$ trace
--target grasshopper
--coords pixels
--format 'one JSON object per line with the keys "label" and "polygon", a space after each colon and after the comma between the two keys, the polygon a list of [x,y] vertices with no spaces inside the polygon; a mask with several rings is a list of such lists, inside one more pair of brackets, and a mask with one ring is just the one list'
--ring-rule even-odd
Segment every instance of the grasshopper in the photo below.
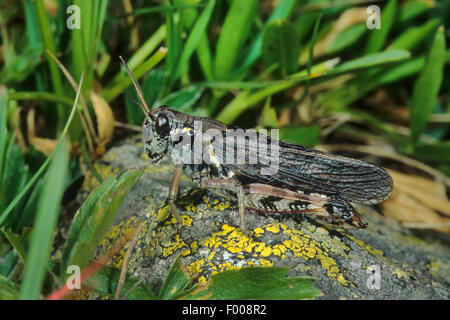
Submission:
{"label": "grasshopper", "polygon": [[[144,149],[150,160],[156,164],[165,156],[171,154],[174,165],[174,172],[169,191],[168,202],[178,223],[182,221],[176,203],[181,176],[183,172],[200,188],[213,189],[218,193],[233,197],[238,201],[239,221],[241,231],[246,231],[245,210],[275,214],[285,213],[310,215],[328,224],[346,228],[366,228],[367,224],[350,203],[375,204],[384,201],[392,195],[392,179],[386,170],[363,161],[335,155],[311,149],[273,138],[258,132],[253,143],[247,143],[245,139],[227,139],[226,150],[223,143],[225,137],[230,130],[239,128],[226,125],[216,120],[194,116],[173,110],[165,106],[150,110],[137,83],[124,60],[120,57],[138,93],[141,108],[145,115],[143,126],[143,137]],[[234,153],[230,161],[222,161],[230,152]],[[272,168],[272,159],[276,154],[276,170]],[[270,156],[263,146],[272,146]],[[206,156],[195,159],[198,152]],[[183,157],[192,161],[178,161]],[[246,159],[258,161],[241,161]],[[176,152],[179,158],[173,157]]]}

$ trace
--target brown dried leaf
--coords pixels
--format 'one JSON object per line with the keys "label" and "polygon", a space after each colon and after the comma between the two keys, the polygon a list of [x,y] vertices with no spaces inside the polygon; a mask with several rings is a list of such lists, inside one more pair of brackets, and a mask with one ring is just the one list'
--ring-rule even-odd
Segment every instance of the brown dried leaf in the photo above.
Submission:
{"label": "brown dried leaf", "polygon": [[33,137],[33,138],[30,142],[34,147],[36,150],[40,151],[47,156],[49,156],[55,147],[57,143],[57,140],[50,139],[37,137]]}
{"label": "brown dried leaf", "polygon": [[[413,175],[404,174],[392,170],[388,170],[394,181],[394,192],[392,197],[381,204],[384,213],[388,216],[399,221],[411,223],[412,222],[426,225],[430,225],[438,226],[450,223],[450,219],[439,214],[438,212],[449,215],[450,207],[450,202],[447,198],[444,185],[433,180]],[[445,227],[435,229],[442,232],[450,233],[450,228]]]}
{"label": "brown dried leaf", "polygon": [[113,113],[108,103],[100,96],[93,92],[91,94],[91,100],[93,105],[97,120],[97,129],[98,133],[99,143],[96,149],[96,152],[98,156],[102,155],[106,149],[106,145],[112,140],[114,133],[114,123],[115,121]]}
{"label": "brown dried leaf", "polygon": [[425,205],[450,217],[450,202],[447,197],[446,193],[446,189],[444,185],[434,180],[418,176],[405,174],[391,170],[389,171],[394,181],[394,185],[397,191],[405,192]]}

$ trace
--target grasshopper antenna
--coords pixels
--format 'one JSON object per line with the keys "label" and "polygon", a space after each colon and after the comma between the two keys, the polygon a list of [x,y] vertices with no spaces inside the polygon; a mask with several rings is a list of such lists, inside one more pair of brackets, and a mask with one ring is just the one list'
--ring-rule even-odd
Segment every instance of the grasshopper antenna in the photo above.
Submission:
{"label": "grasshopper antenna", "polygon": [[141,103],[138,103],[145,115],[147,119],[151,120],[150,114],[150,110],[147,104],[146,103],[141,90],[139,86],[135,80],[131,72],[131,71],[124,60],[120,55],[119,57],[122,63],[126,69],[131,79],[141,101]]}

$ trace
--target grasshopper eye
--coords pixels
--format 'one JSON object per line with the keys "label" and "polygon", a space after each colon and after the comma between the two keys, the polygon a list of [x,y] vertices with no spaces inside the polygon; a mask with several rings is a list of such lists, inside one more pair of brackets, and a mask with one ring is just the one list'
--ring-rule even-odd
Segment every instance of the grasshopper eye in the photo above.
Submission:
{"label": "grasshopper eye", "polygon": [[155,127],[156,132],[161,135],[161,134],[165,134],[170,128],[169,120],[168,119],[164,114],[160,114],[157,118],[156,120]]}

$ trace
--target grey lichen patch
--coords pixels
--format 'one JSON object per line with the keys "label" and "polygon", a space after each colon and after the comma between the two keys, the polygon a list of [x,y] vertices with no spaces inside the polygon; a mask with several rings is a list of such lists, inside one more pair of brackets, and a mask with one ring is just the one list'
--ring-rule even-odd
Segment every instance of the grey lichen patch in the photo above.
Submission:
{"label": "grey lichen patch", "polygon": [[[357,299],[399,299],[423,297],[430,299],[448,299],[450,250],[447,243],[430,238],[423,240],[408,231],[385,221],[377,215],[364,215],[369,224],[368,229],[349,231],[328,229],[311,219],[300,221],[291,217],[275,217],[250,213],[246,214],[247,226],[251,231],[250,235],[243,233],[239,228],[236,203],[206,190],[200,190],[185,177],[182,180],[177,205],[182,215],[183,227],[180,231],[166,200],[173,167],[166,159],[157,166],[153,166],[133,140],[111,149],[96,165],[102,175],[115,174],[130,168],[141,168],[146,171],[125,199],[116,222],[110,233],[116,235],[133,228],[137,221],[144,221],[144,229],[132,256],[128,270],[141,278],[157,292],[175,257],[181,253],[185,267],[198,282],[205,282],[213,273],[249,266],[291,266],[290,276],[310,276],[315,279],[315,284],[323,293],[320,299],[334,298]],[[89,178],[84,185],[86,191],[94,185]],[[119,256],[113,263],[119,267],[121,260]],[[109,245],[106,239],[101,250]],[[113,241],[114,237],[109,236],[109,242]]]}

